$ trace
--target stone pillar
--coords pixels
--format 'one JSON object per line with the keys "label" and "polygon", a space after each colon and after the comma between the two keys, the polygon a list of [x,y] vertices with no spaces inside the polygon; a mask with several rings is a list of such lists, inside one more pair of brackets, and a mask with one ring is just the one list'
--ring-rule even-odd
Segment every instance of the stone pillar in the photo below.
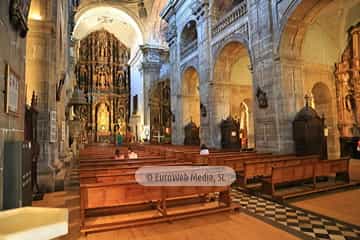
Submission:
{"label": "stone pillar", "polygon": [[211,114],[211,103],[210,82],[213,63],[213,59],[211,56],[211,19],[209,3],[208,1],[196,1],[192,9],[197,21],[198,44],[199,66],[199,86],[201,86],[199,91],[200,97],[201,110],[200,125],[200,140],[202,144],[205,144],[210,147],[215,147],[211,133],[210,120]]}
{"label": "stone pillar", "polygon": [[155,81],[159,80],[160,76],[160,70],[165,58],[166,58],[168,51],[164,48],[159,46],[149,45],[141,45],[140,48],[142,52],[143,56],[143,60],[140,71],[142,75],[143,81],[144,87],[143,85],[144,101],[144,126],[150,126],[150,90]]}
{"label": "stone pillar", "polygon": [[172,144],[183,144],[184,136],[183,126],[182,122],[183,118],[181,114],[182,105],[180,99],[182,93],[181,82],[181,75],[179,65],[178,67],[179,59],[178,36],[176,24],[176,18],[173,13],[169,13],[169,17],[164,17],[168,23],[168,29],[166,37],[169,47],[169,51],[170,73],[171,73],[170,80],[171,102],[171,109],[173,117],[172,126]]}
{"label": "stone pillar", "polygon": [[29,30],[30,28],[27,38],[26,78],[28,90],[33,91],[39,96],[39,102],[38,106],[39,110],[38,127],[38,139],[40,146],[40,153],[38,161],[39,186],[41,190],[50,192],[55,190],[55,170],[53,166],[57,150],[57,143],[50,143],[50,111],[56,111],[56,85],[55,78],[56,74],[55,51],[53,34],[52,30],[54,26],[53,22],[43,21],[30,21]]}
{"label": "stone pillar", "polygon": [[[61,132],[58,132],[58,128],[66,118],[64,118],[65,106],[67,102],[65,94],[65,85],[62,89],[58,103],[56,98],[60,80],[69,71],[68,64],[69,55],[68,48],[68,12],[69,7],[67,2],[61,1],[50,1],[49,4],[39,5],[39,10],[41,17],[39,20],[29,19],[29,33],[27,39],[26,68],[26,81],[28,93],[35,92],[38,97],[38,107],[39,111],[38,124],[38,141],[40,145],[40,153],[38,161],[38,180],[41,191],[51,192],[62,188],[63,182],[63,175],[64,162],[59,159],[59,139],[61,140]],[[53,116],[54,121],[51,124],[50,119],[51,112],[55,112],[57,116]],[[54,139],[50,138],[51,131],[54,131]],[[59,38],[61,34],[64,38]],[[63,18],[59,18],[60,14]]]}
{"label": "stone pillar", "polygon": [[258,151],[285,152],[293,152],[292,125],[292,117],[295,113],[294,105],[303,103],[302,99],[300,103],[294,100],[294,92],[295,86],[289,84],[301,83],[300,79],[295,79],[298,75],[298,69],[293,70],[292,74],[282,78],[282,68],[279,57],[275,56],[273,49],[274,41],[273,43],[274,28],[272,16],[271,2],[265,0],[248,1],[249,37],[253,74],[253,80],[254,96],[256,96],[257,89],[260,88],[266,93],[268,104],[268,108],[261,108],[258,103],[258,99],[254,98],[254,107],[253,111],[255,123],[255,135],[256,147]]}

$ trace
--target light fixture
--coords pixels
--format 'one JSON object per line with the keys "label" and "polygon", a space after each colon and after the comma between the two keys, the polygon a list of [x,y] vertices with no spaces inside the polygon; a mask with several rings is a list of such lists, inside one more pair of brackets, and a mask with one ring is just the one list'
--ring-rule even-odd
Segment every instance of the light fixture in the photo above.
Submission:
{"label": "light fixture", "polygon": [[146,7],[145,6],[144,2],[145,1],[141,0],[138,4],[139,17],[142,18],[146,18],[148,16]]}
{"label": "light fixture", "polygon": [[30,16],[30,19],[38,21],[41,21],[42,20],[42,16],[40,14],[36,13],[32,13]]}
{"label": "light fixture", "polygon": [[75,115],[75,120],[79,120],[83,117],[82,114],[82,108],[88,104],[84,93],[82,90],[77,87],[74,90],[72,97],[69,102],[69,106],[71,107],[72,105]]}

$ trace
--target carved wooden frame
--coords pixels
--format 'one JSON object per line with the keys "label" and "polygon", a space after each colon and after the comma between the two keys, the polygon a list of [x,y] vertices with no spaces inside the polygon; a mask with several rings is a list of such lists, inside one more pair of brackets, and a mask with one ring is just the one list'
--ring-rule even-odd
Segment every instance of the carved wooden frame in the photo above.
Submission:
{"label": "carved wooden frame", "polygon": [[[16,116],[18,115],[19,105],[19,98],[20,82],[20,78],[12,68],[11,68],[9,64],[6,64],[5,67],[5,102],[5,113],[10,114]],[[11,92],[12,94],[11,88],[11,84],[13,84],[11,81],[11,77],[14,77],[14,84],[18,85],[17,86],[17,89],[15,89],[17,92],[17,105],[15,109],[13,110],[12,111],[9,107],[10,100],[9,99]]]}

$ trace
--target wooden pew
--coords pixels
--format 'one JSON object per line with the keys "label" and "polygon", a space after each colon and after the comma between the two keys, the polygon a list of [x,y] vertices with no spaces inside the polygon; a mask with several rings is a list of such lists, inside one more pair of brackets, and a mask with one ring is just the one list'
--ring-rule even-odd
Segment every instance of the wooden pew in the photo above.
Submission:
{"label": "wooden pew", "polygon": [[[94,168],[84,168],[79,170],[80,174],[80,178],[82,176],[92,176],[98,173],[114,174],[118,174],[131,172],[139,168],[147,166],[155,166],[155,164],[143,163],[144,164],[139,163],[141,164],[137,164],[126,166],[119,165],[111,167],[107,166],[98,167]],[[177,163],[175,159],[174,161],[165,161],[161,163],[157,163],[156,166],[179,166],[192,164],[193,165],[192,163]]]}
{"label": "wooden pew", "polygon": [[303,163],[305,164],[301,164],[290,166],[285,166],[273,167],[271,177],[263,179],[264,183],[263,185],[264,189],[264,192],[273,195],[275,192],[275,185],[277,184],[284,183],[288,183],[298,181],[302,181],[306,180],[311,179],[312,181],[313,186],[315,187],[315,164],[309,163]]}
{"label": "wooden pew", "polygon": [[272,168],[274,167],[291,166],[300,164],[308,162],[311,163],[319,161],[319,156],[309,156],[297,157],[293,155],[280,155],[278,156],[274,156],[266,157],[262,160],[250,161],[246,161],[244,164],[244,170],[240,184],[246,185],[248,180],[257,177],[270,177],[272,173]]}
{"label": "wooden pew", "polygon": [[[167,147],[159,146],[144,147],[140,146],[137,150],[144,159],[125,160],[114,160],[108,157],[109,155],[108,149],[98,152],[96,148],[84,151],[80,158],[80,181],[82,232],[87,232],[112,229],[123,226],[134,225],[140,223],[158,221],[167,221],[173,219],[193,216],[232,209],[229,191],[229,187],[165,187],[157,188],[141,186],[135,182],[135,173],[137,169],[143,166],[163,165],[167,166],[172,165],[192,165],[198,163],[203,164],[205,159],[200,156],[198,147],[189,148],[175,147],[166,152]],[[159,217],[152,217],[148,219],[135,220],[131,220],[123,222],[113,222],[107,225],[87,225],[85,219],[86,213],[90,213],[94,210],[102,211],[108,209],[123,207],[127,208],[133,205],[150,203],[148,202],[156,202],[158,206]],[[187,212],[188,207],[181,208],[181,211],[174,214],[168,211],[168,205],[180,199],[186,203],[188,199],[201,198],[206,194],[220,192],[219,204],[205,210],[200,207],[196,207],[189,212]],[[244,153],[234,152],[222,152],[212,151],[213,159],[222,159],[222,163],[229,162],[238,164],[244,159],[258,155],[253,152]]]}
{"label": "wooden pew", "polygon": [[343,159],[331,160],[325,160],[317,162],[315,166],[315,180],[319,177],[327,177],[332,175],[336,175],[335,181],[337,179],[339,179],[348,182],[350,181],[349,170],[350,159],[348,158],[341,158]]}
{"label": "wooden pew", "polygon": [[80,165],[79,169],[90,169],[88,168],[94,169],[108,167],[114,167],[121,166],[126,167],[124,166],[144,165],[157,165],[165,163],[178,163],[182,162],[176,159],[162,159],[142,160],[134,159],[132,160],[121,160],[105,162],[85,163]]}
{"label": "wooden pew", "polygon": [[[81,204],[81,220],[82,232],[87,233],[95,231],[99,231],[115,229],[123,227],[140,225],[150,223],[168,221],[223,211],[228,211],[232,209],[230,195],[230,191],[229,187],[145,187],[133,181],[125,182],[103,183],[89,184],[83,184],[80,186]],[[157,203],[158,216],[153,214],[149,217],[122,220],[118,222],[112,220],[111,224],[96,224],[88,225],[86,222],[86,215],[88,211],[98,209],[122,207],[153,202]],[[177,198],[189,198],[200,197],[206,194],[213,193],[220,192],[219,204],[207,209],[192,209],[188,212],[185,207],[183,211],[178,210],[173,212],[168,208],[168,204],[173,200],[177,200]]]}
{"label": "wooden pew", "polygon": [[273,167],[272,170],[271,177],[263,179],[264,183],[264,192],[274,195],[276,185],[279,184],[295,182],[299,181],[303,181],[311,179],[312,184],[314,189],[316,188],[317,178],[320,177],[328,177],[334,175],[344,181],[348,183],[350,181],[349,176],[349,159],[343,158],[344,159],[330,160],[324,160],[313,162],[304,162],[300,164],[289,166],[283,166]]}
{"label": "wooden pew", "polygon": [[[96,166],[97,165],[102,165],[118,163],[135,162],[143,162],[160,161],[164,161],[168,160],[164,158],[160,157],[145,157],[147,158],[128,159],[129,158],[120,159],[116,159],[112,158],[108,159],[93,159],[89,161],[84,161],[80,162],[80,166],[92,165]],[[171,158],[173,159],[168,159],[169,160],[175,160],[175,158]]]}
{"label": "wooden pew", "polygon": [[[80,183],[95,183],[100,182],[104,183],[109,182],[120,181],[135,180],[135,176],[130,176],[135,174],[136,172],[141,166],[134,166],[132,167],[117,168],[115,169],[108,168],[106,169],[89,171],[85,173],[83,172],[80,173]],[[177,163],[173,164],[169,164],[159,165],[160,166],[195,166],[194,164],[190,163],[181,163],[175,164]],[[195,165],[198,166],[202,166],[200,165]]]}

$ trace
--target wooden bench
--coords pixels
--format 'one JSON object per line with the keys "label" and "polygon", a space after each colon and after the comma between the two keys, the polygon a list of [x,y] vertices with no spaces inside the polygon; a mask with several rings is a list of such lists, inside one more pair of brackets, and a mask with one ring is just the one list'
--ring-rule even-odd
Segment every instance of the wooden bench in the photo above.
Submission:
{"label": "wooden bench", "polygon": [[271,176],[273,167],[289,166],[298,165],[304,163],[311,163],[319,161],[319,156],[309,156],[297,157],[293,155],[280,155],[278,156],[267,156],[263,158],[265,159],[253,161],[246,161],[244,164],[244,171],[241,177],[241,184],[246,185],[249,179],[257,178],[269,177]]}
{"label": "wooden bench", "polygon": [[273,167],[271,177],[263,179],[264,183],[263,186],[265,194],[266,193],[268,193],[272,195],[275,193],[275,185],[277,184],[284,183],[288,183],[298,181],[302,181],[310,179],[314,185],[315,187],[315,164],[309,163],[304,164],[289,166]]}
{"label": "wooden bench", "polygon": [[[130,180],[134,180],[136,176],[130,176],[135,174],[136,172],[141,166],[134,166],[132,167],[117,168],[115,169],[108,168],[100,170],[94,170],[86,172],[87,173],[81,172],[80,175],[80,183],[89,183],[106,182],[121,181]],[[194,166],[194,164],[190,163],[181,163],[175,164],[177,163],[173,164],[169,164],[159,165],[160,166]],[[198,166],[202,166],[200,165],[195,165]]]}
{"label": "wooden bench", "polygon": [[315,162],[304,162],[300,164],[289,166],[283,166],[273,167],[272,170],[271,177],[264,179],[264,192],[274,195],[276,185],[279,184],[290,183],[299,181],[303,181],[311,179],[312,184],[313,188],[316,188],[317,180],[318,177],[328,177],[335,174],[337,178],[347,183],[350,181],[349,176],[349,159],[339,159],[337,160],[323,160]]}
{"label": "wooden bench", "polygon": [[349,170],[350,159],[346,158],[341,158],[343,159],[331,160],[324,160],[317,162],[315,168],[315,172],[316,178],[321,177],[328,177],[332,175],[336,175],[335,181],[336,180],[338,179],[343,181],[348,182],[350,181]]}
{"label": "wooden bench", "polygon": [[[228,211],[235,208],[231,205],[230,192],[229,187],[146,187],[139,184],[134,181],[124,181],[126,182],[84,184],[80,185],[81,204],[81,220],[82,232],[87,233],[97,231],[109,230],[123,227],[134,226],[151,223],[168,221],[223,211]],[[108,224],[88,224],[86,220],[86,216],[89,211],[99,209],[126,207],[143,204],[148,204],[156,202],[157,208],[156,207],[157,214],[133,219],[129,218],[117,221],[113,221]],[[207,194],[216,192],[220,193],[218,204],[213,204],[208,208],[196,208],[188,210],[184,208],[181,210],[172,211],[167,207],[173,201],[181,199],[187,199],[196,197],[200,198]]]}
{"label": "wooden bench", "polygon": [[176,159],[158,159],[146,160],[140,161],[142,160],[133,159],[135,160],[121,160],[105,162],[88,163],[80,165],[80,169],[87,169],[91,168],[92,169],[108,167],[116,167],[120,166],[125,167],[125,166],[144,165],[157,165],[165,163],[180,163],[182,162]]}

